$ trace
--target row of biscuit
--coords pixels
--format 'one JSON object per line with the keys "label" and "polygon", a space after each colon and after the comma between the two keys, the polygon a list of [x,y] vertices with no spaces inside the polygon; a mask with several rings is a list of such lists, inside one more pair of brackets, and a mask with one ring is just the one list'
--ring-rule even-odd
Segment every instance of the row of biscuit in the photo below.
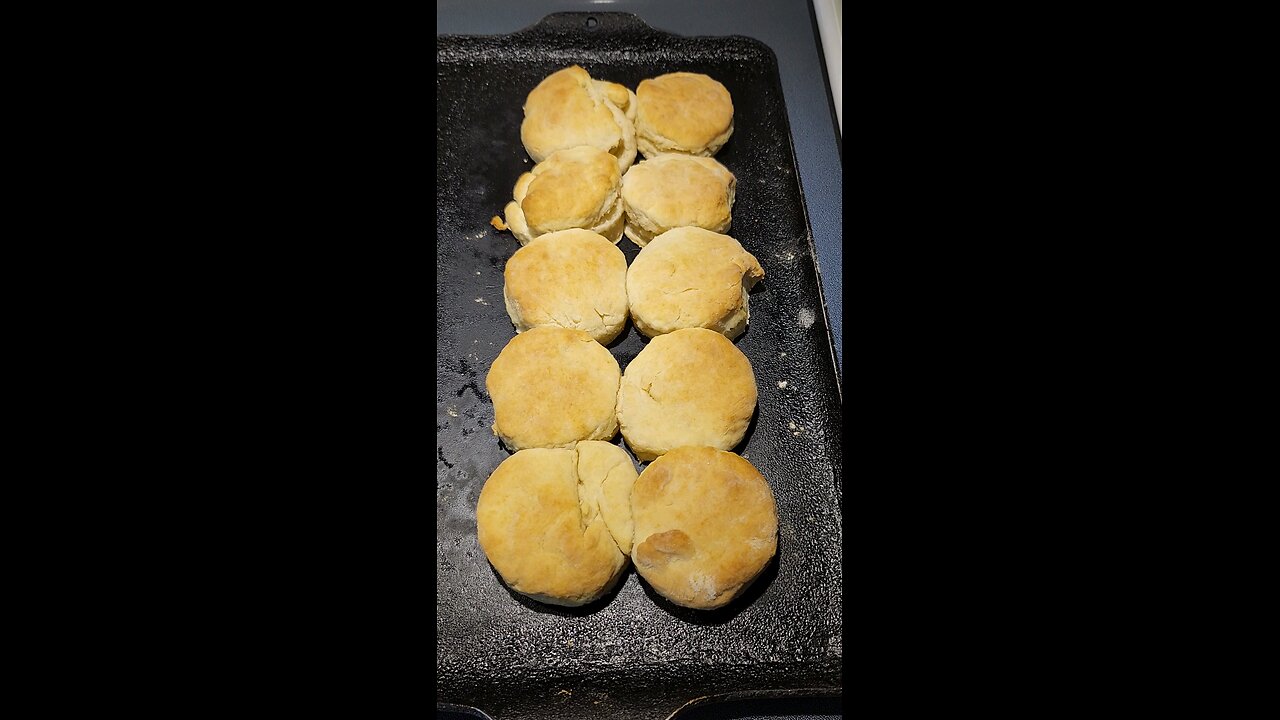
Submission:
{"label": "row of biscuit", "polygon": [[592,79],[584,69],[575,65],[549,75],[527,95],[520,137],[532,160],[540,163],[555,151],[587,145],[611,153],[616,159],[620,172],[625,172],[634,160],[637,148],[647,157],[669,152],[712,157],[733,133],[733,103],[727,88],[704,74],[677,72],[642,81],[634,93],[620,84]]}
{"label": "row of biscuit", "polygon": [[[504,303],[517,333],[494,361],[486,381],[495,412],[494,432],[513,453],[487,479],[477,505],[477,531],[483,551],[510,589],[545,603],[579,606],[602,596],[620,580],[630,557],[641,576],[660,594],[678,605],[703,609],[720,607],[742,593],[776,553],[777,515],[770,485],[748,461],[729,451],[744,439],[758,394],[749,359],[731,342],[747,328],[749,290],[764,275],[757,260],[729,235],[736,180],[713,156],[733,133],[733,104],[724,86],[703,74],[675,73],[641,82],[636,91],[593,78],[576,65],[548,76],[528,95],[520,137],[536,166],[518,179],[503,218],[491,220],[496,229],[510,229],[523,246],[508,260],[504,273]],[[651,340],[623,372],[606,345],[621,333],[628,318]],[[630,268],[617,245],[623,233],[642,249]],[[608,442],[619,432],[639,460],[651,463],[638,475],[627,451]],[[633,166],[637,146],[647,159]]]}
{"label": "row of biscuit", "polygon": [[609,440],[619,433],[638,459],[649,462],[677,447],[693,444],[730,450],[743,440],[756,406],[757,390],[749,359],[724,336],[703,328],[688,328],[654,338],[629,364],[624,374],[613,355],[584,332],[558,327],[539,327],[516,336],[505,346],[491,366],[485,383],[495,408],[494,432],[511,452],[532,448],[568,447],[581,440]]}
{"label": "row of biscuit", "polygon": [[722,234],[730,228],[737,178],[715,159],[674,154],[658,155],[630,167],[625,174],[619,173],[611,156],[595,148],[585,146],[558,151],[518,178],[513,190],[513,200],[504,208],[505,219],[495,216],[490,222],[497,230],[510,230],[523,246],[543,234],[579,227],[598,233],[616,245],[624,234],[639,247],[645,247],[654,237],[676,227],[697,227]]}
{"label": "row of biscuit", "polygon": [[517,250],[508,261],[504,273],[504,305],[518,334],[537,327],[560,327],[583,330],[604,346],[619,337],[629,317],[641,334],[651,338],[685,328],[705,328],[735,340],[746,328],[750,317],[749,292],[764,273],[757,260],[732,237],[696,228],[677,228],[664,233],[643,249],[628,268],[624,254],[597,234],[580,228],[541,235],[537,241]]}

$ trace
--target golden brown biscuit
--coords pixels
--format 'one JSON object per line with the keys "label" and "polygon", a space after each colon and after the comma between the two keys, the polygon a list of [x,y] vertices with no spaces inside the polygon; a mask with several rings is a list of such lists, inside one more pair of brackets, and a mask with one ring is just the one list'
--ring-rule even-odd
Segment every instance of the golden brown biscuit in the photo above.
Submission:
{"label": "golden brown biscuit", "polygon": [[603,345],[615,339],[625,326],[628,314],[626,285],[627,261],[621,250],[597,233],[578,228],[545,234],[515,252],[507,262],[504,272],[503,294],[507,311],[518,334],[539,326],[556,326],[583,330]]}
{"label": "golden brown biscuit", "polygon": [[725,233],[731,226],[731,212],[736,190],[736,177],[715,159],[677,154],[664,154],[641,162],[633,166],[622,179],[621,195],[626,215],[625,235],[642,248],[656,236],[678,227],[698,227],[718,233]]}
{"label": "golden brown biscuit", "polygon": [[488,478],[480,494],[476,510],[478,542],[491,564],[512,590],[546,603],[570,606],[582,605],[603,596],[622,576],[628,560],[614,540],[595,499],[583,500],[578,470],[579,452],[574,449],[531,449],[519,451],[503,461]]}
{"label": "golden brown biscuit", "polygon": [[731,339],[738,337],[745,329],[749,320],[749,291],[765,274],[757,260],[732,237],[693,227],[673,229],[659,236],[641,250],[628,270],[627,287],[630,314],[638,330],[648,336],[653,337],[684,328],[699,327],[716,331]]}
{"label": "golden brown biscuit", "polygon": [[506,225],[523,245],[544,234],[572,228],[586,229],[604,236],[611,242],[618,243],[624,224],[621,196],[621,178],[613,156],[586,145],[556,152],[517,179],[513,192],[514,199],[504,210]]}
{"label": "golden brown biscuit", "polygon": [[677,447],[693,445],[729,450],[743,439],[756,405],[757,390],[750,362],[728,339],[714,331],[694,327],[655,337],[628,365],[618,393],[617,419],[626,443],[641,461],[651,460]]}
{"label": "golden brown biscuit", "polygon": [[638,573],[660,594],[677,605],[699,609],[715,609],[728,603],[756,578],[776,552],[778,527],[774,495],[765,479],[745,458],[709,447],[681,447],[666,454],[647,467],[635,483],[632,498],[635,544],[631,556]]}
{"label": "golden brown biscuit", "polygon": [[635,124],[636,140],[639,149],[647,159],[663,153],[675,152],[694,155],[711,156],[718,152],[732,134],[734,110],[730,93],[721,83],[703,74],[677,72],[642,81],[636,91],[638,106]]}
{"label": "golden brown biscuit", "polygon": [[575,65],[551,74],[528,94],[524,107],[524,119],[521,126],[521,140],[534,162],[541,162],[558,150],[588,145],[613,155],[617,161],[619,172],[624,172],[634,161],[636,151],[634,126],[622,109],[609,100],[607,92],[598,87],[583,68]]}
{"label": "golden brown biscuit", "polygon": [[516,336],[502,350],[492,365],[485,382],[495,410],[494,432],[509,449],[568,447],[579,440],[609,440],[617,431],[616,401],[620,378],[619,364],[609,352],[584,331],[555,327],[537,327]]}

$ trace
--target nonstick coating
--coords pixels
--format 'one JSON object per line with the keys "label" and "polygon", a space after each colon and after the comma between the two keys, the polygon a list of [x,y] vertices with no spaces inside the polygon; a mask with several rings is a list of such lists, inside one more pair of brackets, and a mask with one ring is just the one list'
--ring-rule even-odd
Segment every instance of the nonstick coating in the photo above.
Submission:
{"label": "nonstick coating", "polygon": [[[842,646],[840,389],[775,56],[767,46],[746,37],[681,37],[652,29],[631,14],[561,12],[526,30],[503,36],[437,37],[437,701],[476,706],[495,718],[664,718],[693,698],[735,691],[840,687]],[[735,105],[735,132],[717,157],[738,179],[731,234],[756,256],[767,275],[750,296],[751,324],[737,344],[751,361],[759,390],[758,414],[739,449],[769,481],[778,502],[779,554],[744,596],[715,612],[680,609],[660,597],[631,570],[615,592],[586,608],[570,609],[537,604],[506,589],[477,543],[475,508],[483,482],[508,454],[491,431],[493,408],[484,383],[490,364],[515,333],[502,304],[503,268],[519,243],[488,224],[502,210],[520,173],[532,167],[518,136],[525,96],[547,75],[575,62],[596,77],[635,87],[644,78],[675,71],[705,72],[727,86]],[[630,326],[609,348],[624,369],[647,342]],[[625,237],[619,245],[630,263],[639,250]]]}

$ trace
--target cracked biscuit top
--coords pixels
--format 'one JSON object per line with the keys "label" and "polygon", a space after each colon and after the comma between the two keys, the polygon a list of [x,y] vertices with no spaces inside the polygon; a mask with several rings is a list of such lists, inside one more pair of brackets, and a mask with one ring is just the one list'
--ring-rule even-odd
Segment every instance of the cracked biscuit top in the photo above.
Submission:
{"label": "cracked biscuit top", "polygon": [[507,311],[518,333],[540,326],[556,326],[586,331],[603,346],[615,339],[625,326],[628,313],[626,285],[627,263],[623,252],[602,236],[586,230],[574,229],[546,234],[515,252],[505,265],[503,293]]}
{"label": "cracked biscuit top", "polygon": [[480,494],[476,511],[478,541],[485,555],[506,584],[515,591],[545,603],[574,606],[593,601],[609,591],[623,575],[631,547],[630,495],[637,473],[625,450],[605,442],[581,442],[567,449],[531,449],[518,451],[500,464],[488,478]]}
{"label": "cracked biscuit top", "polygon": [[639,459],[649,461],[681,446],[707,446],[723,450],[733,449],[744,437],[756,406],[757,390],[750,362],[726,337],[710,330],[693,327],[654,337],[627,366],[618,394],[617,419],[625,441]]}
{"label": "cracked biscuit top", "polygon": [[657,237],[641,250],[629,268],[626,281],[630,314],[638,330],[647,336],[653,337],[685,328],[703,328],[712,330],[732,339],[742,334],[749,321],[749,291],[765,274],[756,258],[745,250],[735,238],[699,228],[685,227],[671,230]]}
{"label": "cracked biscuit top", "polygon": [[529,448],[565,448],[580,440],[609,440],[617,433],[616,401],[620,379],[619,365],[610,352],[584,331],[544,325],[516,335],[503,349],[493,363],[486,379],[486,386],[493,402],[495,417],[493,431],[511,451]]}
{"label": "cracked biscuit top", "polygon": [[730,94],[723,84],[704,74],[677,72],[641,81],[636,91],[638,105],[635,126],[637,147],[646,158],[673,152],[710,157],[715,155],[732,135],[734,110]]}
{"label": "cracked biscuit top", "polygon": [[587,229],[605,236],[611,243],[618,243],[623,232],[624,220],[621,192],[621,176],[611,155],[589,146],[582,146],[556,152],[519,177],[513,189],[513,200],[504,207],[505,225],[523,245],[544,234],[572,228]]}
{"label": "cracked biscuit top", "polygon": [[581,66],[574,65],[556,72],[543,79],[527,96],[521,128],[521,139],[527,152],[535,162],[541,162],[556,151],[586,145],[596,148],[614,156],[619,172],[624,172],[634,161],[636,153],[635,127],[625,112],[609,98],[619,93],[612,83],[596,83]]}
{"label": "cracked biscuit top", "polygon": [[692,226],[723,234],[731,227],[731,212],[736,190],[736,177],[715,159],[676,154],[665,154],[641,162],[632,167],[622,179],[621,197],[626,215],[625,235],[642,248],[655,237],[674,228]]}
{"label": "cracked biscuit top", "polygon": [[717,609],[741,594],[768,564],[776,552],[778,527],[774,494],[763,476],[744,457],[707,447],[683,447],[667,453],[647,467],[635,483],[632,494],[634,541],[632,560],[639,574],[660,594],[678,605],[699,609]]}

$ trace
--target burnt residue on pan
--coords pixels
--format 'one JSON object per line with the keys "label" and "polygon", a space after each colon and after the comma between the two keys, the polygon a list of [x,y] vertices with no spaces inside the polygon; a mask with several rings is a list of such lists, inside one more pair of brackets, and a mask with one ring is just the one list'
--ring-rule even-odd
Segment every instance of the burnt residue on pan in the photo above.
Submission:
{"label": "burnt residue on pan", "polygon": [[[841,632],[840,391],[775,56],[756,40],[739,37],[686,38],[654,30],[630,14],[564,12],[511,36],[437,37],[437,621],[437,700],[478,707],[495,718],[664,718],[693,699],[727,692],[841,687]],[[501,213],[517,177],[532,166],[518,138],[524,97],[543,77],[574,62],[598,78],[635,86],[646,77],[682,70],[708,73],[729,88],[735,104],[735,134],[716,157],[738,177],[731,234],[758,259],[768,275],[751,296],[751,324],[737,343],[751,361],[759,389],[758,415],[740,452],[757,466],[773,487],[779,511],[779,554],[743,598],[716,612],[700,613],[675,607],[652,592],[632,571],[610,598],[572,613],[513,596],[490,567],[476,540],[475,505],[487,475],[508,455],[490,431],[494,411],[484,383],[489,366],[514,333],[501,298],[505,261],[519,247],[512,235],[492,229],[489,218]],[[624,369],[646,340],[631,328],[608,348]],[[619,245],[630,262],[639,250],[625,237]]]}

